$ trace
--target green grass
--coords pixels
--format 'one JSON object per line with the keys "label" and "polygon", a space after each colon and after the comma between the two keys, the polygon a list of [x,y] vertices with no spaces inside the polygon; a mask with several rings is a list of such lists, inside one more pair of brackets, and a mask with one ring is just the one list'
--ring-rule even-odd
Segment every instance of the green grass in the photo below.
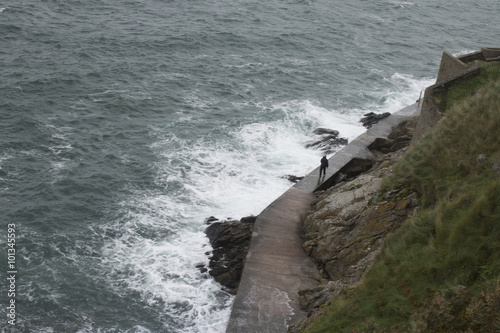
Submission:
{"label": "green grass", "polygon": [[441,106],[445,112],[453,107],[454,103],[459,103],[473,95],[482,87],[492,82],[500,79],[500,62],[489,62],[481,61],[481,67],[480,74],[471,78],[459,82],[448,89],[446,98],[443,93],[435,93],[434,96],[437,104]]}
{"label": "green grass", "polygon": [[[421,143],[407,154],[398,164],[393,175],[384,182],[385,189],[402,185],[418,193],[421,201],[418,214],[386,239],[377,263],[368,272],[360,285],[335,298],[330,306],[325,308],[325,315],[317,320],[306,331],[310,333],[324,332],[433,332],[500,331],[500,173],[496,169],[500,164],[500,82],[489,85],[461,103],[456,104]],[[477,160],[479,154],[484,154],[487,158],[481,162]]]}

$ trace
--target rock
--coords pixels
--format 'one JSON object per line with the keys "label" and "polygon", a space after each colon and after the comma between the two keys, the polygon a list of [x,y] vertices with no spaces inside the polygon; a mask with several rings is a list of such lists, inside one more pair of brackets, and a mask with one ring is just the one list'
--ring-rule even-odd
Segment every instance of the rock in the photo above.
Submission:
{"label": "rock", "polygon": [[377,142],[372,145],[376,158],[372,160],[353,160],[344,167],[331,187],[320,193],[314,202],[311,211],[303,217],[302,237],[304,250],[316,263],[323,278],[330,280],[328,284],[318,288],[300,291],[299,298],[301,308],[308,313],[308,318],[292,324],[288,331],[298,333],[323,312],[322,304],[328,304],[332,298],[343,290],[357,284],[362,278],[367,269],[373,265],[386,235],[399,228],[402,223],[418,209],[418,195],[401,185],[381,193],[382,178],[392,173],[398,160],[404,156],[412,136],[415,121],[411,120],[395,128],[386,140]]}
{"label": "rock", "polygon": [[304,178],[303,176],[299,177],[299,176],[290,175],[286,175],[286,176],[281,177],[284,178],[288,180],[293,183],[296,183]]}
{"label": "rock", "polygon": [[371,262],[363,260],[380,248],[382,238],[391,231],[397,229],[413,208],[415,195],[402,188],[391,192],[385,201],[376,204],[379,194],[382,178],[364,173],[353,180],[338,184],[326,191],[307,217],[304,222],[304,249],[313,259],[331,280],[340,280],[348,285],[357,282]]}
{"label": "rock", "polygon": [[250,243],[253,228],[256,218],[255,216],[243,217],[240,221],[234,220],[220,221],[212,217],[205,221],[211,221],[205,231],[213,250],[209,259],[209,274],[218,282],[223,286],[223,289],[232,294],[236,294],[244,264]]}
{"label": "rock", "polygon": [[244,217],[240,219],[240,222],[243,223],[247,223],[252,225],[252,229],[253,228],[253,224],[254,224],[257,218],[257,216],[247,216],[249,217]]}
{"label": "rock", "polygon": [[210,217],[206,219],[205,219],[204,223],[208,225],[210,225],[212,222],[219,221],[218,219],[212,216]]}
{"label": "rock", "polygon": [[333,295],[337,295],[341,292],[343,288],[343,284],[338,281],[330,281],[325,285],[310,289],[299,290],[299,305],[302,310],[308,313],[309,317],[313,311],[319,309],[321,306],[329,301]]}
{"label": "rock", "polygon": [[330,154],[336,151],[339,146],[347,145],[349,139],[339,137],[339,132],[336,130],[324,128],[318,128],[312,132],[317,136],[317,139],[306,144],[305,147],[315,149],[321,150],[325,154]]}
{"label": "rock", "polygon": [[344,174],[349,178],[357,176],[362,173],[367,171],[372,167],[375,162],[373,160],[367,159],[354,158],[339,170],[342,174]]}
{"label": "rock", "polygon": [[484,163],[486,160],[486,156],[485,154],[481,154],[479,155],[478,155],[476,160],[477,160],[478,163]]}
{"label": "rock", "polygon": [[316,246],[318,245],[316,240],[315,239],[311,239],[313,240],[306,241],[302,246],[307,255],[309,255],[310,256],[314,248],[318,247]]}
{"label": "rock", "polygon": [[323,128],[318,128],[312,132],[317,135],[329,135],[336,136],[336,138],[339,134],[339,131],[331,129]]}
{"label": "rock", "polygon": [[399,150],[409,145],[411,140],[413,136],[413,132],[416,125],[416,119],[405,121],[400,124],[389,134],[387,139],[377,138],[373,143],[368,146],[368,149],[376,155],[385,154]]}
{"label": "rock", "polygon": [[369,128],[370,128],[381,120],[389,116],[391,114],[388,112],[381,114],[376,114],[372,112],[365,114],[363,118],[359,121],[363,124],[364,127]]}
{"label": "rock", "polygon": [[299,305],[303,311],[307,311],[307,317],[306,319],[294,322],[288,327],[288,333],[301,333],[307,331],[307,327],[313,323],[318,318],[322,315],[324,310],[323,305],[328,304],[333,297],[341,293],[344,289],[344,285],[337,281],[329,281],[328,283],[319,287],[312,289],[299,291]]}
{"label": "rock", "polygon": [[195,266],[195,267],[199,269],[201,273],[206,273],[208,270],[205,265],[206,264],[200,263]]}

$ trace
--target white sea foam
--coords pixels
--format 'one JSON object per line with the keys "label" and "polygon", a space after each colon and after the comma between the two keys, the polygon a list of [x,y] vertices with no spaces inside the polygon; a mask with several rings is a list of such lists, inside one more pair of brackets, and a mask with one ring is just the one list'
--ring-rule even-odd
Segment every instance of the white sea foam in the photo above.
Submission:
{"label": "white sea foam", "polygon": [[150,333],[152,332],[148,329],[140,325],[137,325],[132,328],[133,329],[127,330],[126,329],[125,333]]}
{"label": "white sea foam", "polygon": [[187,202],[181,197],[142,192],[138,193],[127,202],[122,202],[124,214],[123,219],[108,227],[121,236],[107,240],[102,250],[103,264],[107,271],[108,281],[117,294],[126,294],[132,291],[140,294],[142,302],[153,309],[157,309],[159,316],[166,316],[177,323],[178,327],[191,323],[182,329],[186,332],[222,332],[229,315],[229,309],[226,303],[231,301],[231,297],[221,291],[219,286],[211,279],[207,279],[195,266],[200,263],[207,264],[208,259],[205,253],[210,250],[206,237],[193,222],[203,222],[193,202]]}
{"label": "white sea foam", "polygon": [[[256,215],[293,184],[282,177],[289,174],[304,176],[318,165],[321,152],[305,148],[305,144],[313,138],[312,130],[322,127],[338,130],[341,136],[352,140],[365,130],[359,121],[361,115],[369,110],[376,112],[394,112],[415,102],[419,91],[431,82],[396,73],[387,79],[388,88],[373,92],[383,97],[383,102],[355,110],[328,109],[310,100],[293,100],[272,105],[259,105],[262,117],[235,128],[228,128],[221,139],[188,136],[187,140],[159,127],[153,128],[154,134],[160,139],[150,147],[158,156],[156,181],[165,191],[138,191],[122,202],[122,218],[109,227],[120,236],[107,240],[102,250],[103,266],[107,268],[108,282],[116,293],[138,292],[146,305],[166,314],[181,327],[189,322],[182,332],[223,332],[229,316],[232,297],[220,291],[220,287],[211,278],[205,279],[196,267],[198,263],[208,264],[208,259],[205,253],[211,249],[203,232],[203,220],[212,215],[222,218],[240,218],[247,215]],[[200,107],[207,107],[193,94],[191,102]],[[274,120],[260,121],[272,112]],[[183,125],[186,120],[181,115],[177,121]]]}
{"label": "white sea foam", "polygon": [[[214,298],[219,292],[219,288],[213,280],[203,278],[194,265],[207,261],[204,253],[209,249],[205,245],[206,241],[200,233],[189,232],[174,240],[154,241],[132,234],[124,236],[108,246],[103,253],[106,257],[105,265],[112,267],[109,277],[109,281],[114,287],[117,293],[123,293],[123,288],[140,293],[143,303],[153,308],[159,308],[181,326],[187,322],[194,322],[198,328],[191,331],[202,331],[202,327],[210,326],[219,321],[223,325],[229,314],[227,307],[221,307]],[[229,295],[224,297],[229,300]],[[179,307],[184,310],[178,311]],[[221,326],[217,331],[221,331]]]}
{"label": "white sea foam", "polygon": [[418,79],[410,75],[398,73],[394,73],[388,80],[392,85],[393,92],[387,91],[388,98],[383,107],[388,112],[393,113],[403,108],[416,102],[422,92],[422,98],[425,88],[435,83],[435,78],[428,78]]}
{"label": "white sea foam", "polygon": [[[15,218],[24,245],[18,256],[24,272],[18,300],[24,304],[18,328],[42,332],[65,331],[93,332],[224,332],[233,297],[222,292],[215,282],[196,268],[197,263],[207,263],[208,242],[203,232],[205,218],[212,215],[222,218],[258,214],[292,184],[282,177],[288,174],[302,176],[318,165],[321,152],[304,148],[316,127],[332,128],[351,140],[365,130],[358,121],[365,112],[393,112],[414,102],[423,88],[434,82],[417,79],[406,73],[434,75],[441,51],[438,42],[444,41],[451,53],[473,44],[481,34],[488,45],[497,41],[492,25],[474,23],[496,21],[485,17],[484,6],[466,3],[434,6],[409,0],[387,0],[381,3],[371,1],[338,3],[311,2],[307,11],[301,4],[284,3],[279,7],[228,1],[222,12],[212,2],[182,3],[186,6],[162,6],[152,2],[110,4],[89,9],[83,0],[76,6],[61,6],[56,2],[22,2],[13,9],[5,4],[0,5],[7,42],[12,43],[2,89],[4,121],[0,159],[1,194],[6,217]],[[461,29],[461,39],[447,39],[457,27],[445,24],[430,35],[429,24],[448,16],[463,28],[474,24],[475,29]],[[224,19],[244,10],[244,15],[233,21]],[[461,8],[467,5],[469,10],[460,22]],[[48,186],[63,177],[69,181]],[[401,54],[410,54],[408,59],[396,59]],[[20,31],[38,31],[35,36]]]}
{"label": "white sea foam", "polygon": [[[208,259],[205,253],[211,249],[202,230],[204,218],[211,216],[239,218],[246,215],[257,214],[292,184],[281,177],[290,174],[304,175],[319,162],[319,152],[304,148],[304,144],[310,137],[311,130],[316,126],[324,126],[330,124],[319,120],[328,119],[329,110],[317,107],[310,101],[293,101],[289,103],[274,106],[275,111],[284,113],[282,119],[270,122],[255,122],[228,131],[227,141],[207,143],[203,138],[188,142],[174,135],[165,134],[165,138],[152,146],[159,156],[157,182],[164,186],[166,192],[139,192],[122,203],[124,214],[122,219],[110,227],[121,235],[107,241],[103,249],[104,267],[108,267],[108,281],[118,293],[128,290],[140,293],[143,301],[151,307],[160,307],[180,325],[186,321],[195,325],[183,328],[183,332],[220,332],[224,330],[230,311],[231,297],[220,291],[220,287],[211,279],[205,279],[195,266],[199,263],[207,263]],[[346,122],[344,129],[360,126]],[[180,303],[184,311],[177,311]],[[338,116],[337,126],[343,118]]]}
{"label": "white sea foam", "polygon": [[[387,79],[394,91],[385,90],[378,92],[385,97],[385,101],[362,110],[329,110],[309,100],[295,100],[266,107],[261,106],[262,112],[276,112],[282,114],[277,120],[253,122],[228,131],[227,141],[214,143],[201,139],[190,143],[172,135],[154,145],[153,149],[163,156],[158,166],[160,170],[157,180],[168,189],[175,182],[182,183],[187,193],[188,205],[196,204],[190,208],[197,212],[200,219],[212,215],[237,218],[247,215],[257,214],[292,184],[282,178],[289,174],[303,176],[317,166],[321,152],[305,148],[305,143],[313,138],[312,131],[320,126],[338,130],[341,136],[352,140],[365,131],[359,121],[362,114],[369,111],[380,112],[394,112],[415,102],[418,97],[419,90],[432,83],[432,80],[421,80],[397,73]],[[181,206],[178,202],[176,208]],[[174,166],[173,160],[177,160]]]}

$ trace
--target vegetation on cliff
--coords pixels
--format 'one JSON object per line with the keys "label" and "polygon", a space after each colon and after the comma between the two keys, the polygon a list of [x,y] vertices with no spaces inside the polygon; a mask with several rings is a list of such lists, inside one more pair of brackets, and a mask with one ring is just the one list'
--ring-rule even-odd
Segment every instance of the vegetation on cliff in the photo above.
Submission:
{"label": "vegetation on cliff", "polygon": [[405,188],[418,194],[420,205],[415,215],[410,218],[395,232],[386,238],[377,261],[366,273],[362,281],[356,287],[345,290],[323,309],[325,313],[304,331],[309,332],[365,332],[369,331],[386,332],[467,332],[471,331],[494,332],[500,331],[500,81],[484,87],[471,97],[446,110],[446,115],[423,141],[411,150],[399,162],[392,175],[384,180],[383,191]]}
{"label": "vegetation on cliff", "polygon": [[454,84],[444,95],[442,91],[434,94],[435,101],[439,104],[442,109],[446,111],[453,107],[454,103],[459,103],[465,99],[469,98],[473,94],[482,87],[488,84],[489,82],[497,80],[500,78],[500,61],[491,62],[481,61],[481,69],[478,75],[474,75],[473,77],[469,77]]}

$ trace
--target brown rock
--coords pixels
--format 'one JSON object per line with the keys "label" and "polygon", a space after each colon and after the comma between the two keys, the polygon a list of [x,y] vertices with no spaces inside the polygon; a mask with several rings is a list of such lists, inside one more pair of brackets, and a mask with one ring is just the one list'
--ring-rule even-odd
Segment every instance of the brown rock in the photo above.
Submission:
{"label": "brown rock", "polygon": [[223,286],[225,290],[232,294],[236,294],[245,260],[247,254],[256,217],[252,216],[243,218],[239,221],[235,220],[220,221],[212,217],[206,220],[210,223],[205,232],[212,246],[213,250],[210,257],[209,268],[209,274],[218,282]]}
{"label": "brown rock", "polygon": [[[321,305],[326,303],[345,287],[351,286],[360,281],[368,268],[373,264],[387,234],[397,229],[414,211],[418,202],[416,194],[402,187],[390,190],[386,193],[381,193],[382,178],[391,173],[396,163],[405,153],[410,141],[415,120],[399,125],[386,140],[376,140],[369,148],[378,152],[377,160],[355,161],[343,172],[346,176],[319,196],[308,215],[303,218],[303,248],[315,261],[323,276],[331,281],[337,287],[330,291],[326,286],[301,292],[301,307],[314,317],[316,312],[320,312]],[[307,320],[290,326],[289,332],[298,332],[307,325]]]}

